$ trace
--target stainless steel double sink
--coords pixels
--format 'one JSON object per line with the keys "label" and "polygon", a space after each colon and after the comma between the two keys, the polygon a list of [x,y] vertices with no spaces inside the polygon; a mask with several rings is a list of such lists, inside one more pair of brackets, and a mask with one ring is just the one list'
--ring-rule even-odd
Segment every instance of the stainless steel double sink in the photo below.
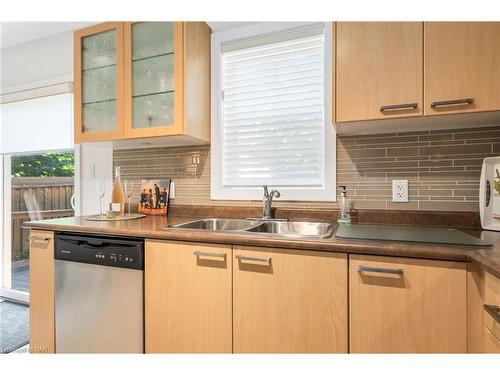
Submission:
{"label": "stainless steel double sink", "polygon": [[221,232],[235,232],[253,234],[268,235],[297,238],[312,239],[319,239],[331,237],[334,229],[334,224],[323,222],[296,221],[243,219],[233,219],[205,218],[175,225],[167,227],[168,229],[187,230],[199,230]]}

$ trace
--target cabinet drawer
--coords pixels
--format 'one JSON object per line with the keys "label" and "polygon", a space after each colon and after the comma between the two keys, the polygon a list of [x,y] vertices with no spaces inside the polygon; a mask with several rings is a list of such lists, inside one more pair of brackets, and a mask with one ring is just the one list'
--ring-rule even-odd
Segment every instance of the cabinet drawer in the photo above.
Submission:
{"label": "cabinet drawer", "polygon": [[484,353],[493,354],[500,354],[500,340],[492,334],[490,330],[489,330],[485,326],[484,343]]}
{"label": "cabinet drawer", "polygon": [[466,297],[466,265],[460,262],[412,259],[378,256],[350,255],[349,285],[350,309],[350,350],[355,353],[465,353],[467,349]]}

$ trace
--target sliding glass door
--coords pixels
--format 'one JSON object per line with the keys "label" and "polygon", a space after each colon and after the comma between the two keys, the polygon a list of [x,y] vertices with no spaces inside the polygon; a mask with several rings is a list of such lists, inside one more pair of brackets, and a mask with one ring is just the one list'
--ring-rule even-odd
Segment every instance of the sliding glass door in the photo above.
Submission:
{"label": "sliding glass door", "polygon": [[74,192],[74,181],[75,167],[73,150],[65,151],[23,154],[7,154],[3,156],[3,213],[3,245],[1,289],[0,296],[27,302],[29,293],[29,230],[22,228],[24,221],[63,217],[74,215],[72,199]]}

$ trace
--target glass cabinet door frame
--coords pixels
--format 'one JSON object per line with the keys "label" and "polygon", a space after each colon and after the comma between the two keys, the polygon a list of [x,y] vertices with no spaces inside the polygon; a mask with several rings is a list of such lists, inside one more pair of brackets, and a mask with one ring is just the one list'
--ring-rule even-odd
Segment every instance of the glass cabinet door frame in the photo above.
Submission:
{"label": "glass cabinet door frame", "polygon": [[[123,80],[124,76],[124,57],[123,53],[124,39],[124,27],[123,22],[108,22],[82,29],[74,32],[74,86],[74,123],[75,141],[79,143],[106,140],[111,140],[123,138],[124,132],[124,110],[124,98],[123,94],[124,88],[124,84]],[[83,38],[104,32],[116,30],[116,127],[114,131],[104,132],[83,132],[83,106],[82,63],[83,59],[82,52],[82,42]]]}
{"label": "glass cabinet door frame", "polygon": [[173,22],[173,37],[174,57],[173,74],[174,84],[173,123],[149,128],[133,128],[132,87],[133,82],[132,71],[132,22],[124,22],[124,63],[125,67],[124,72],[124,125],[125,138],[140,138],[171,135],[179,135],[184,133],[184,123],[183,119],[184,113],[184,41],[183,22]]}

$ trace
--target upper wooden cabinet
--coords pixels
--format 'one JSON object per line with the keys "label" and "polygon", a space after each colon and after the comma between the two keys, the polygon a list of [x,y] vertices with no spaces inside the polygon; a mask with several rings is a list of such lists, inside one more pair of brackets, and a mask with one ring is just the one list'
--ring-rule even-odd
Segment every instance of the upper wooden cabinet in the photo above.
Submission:
{"label": "upper wooden cabinet", "polygon": [[485,111],[500,110],[500,22],[425,22],[424,27],[424,91],[425,115],[434,115]]}
{"label": "upper wooden cabinet", "polygon": [[206,143],[210,141],[210,37],[211,31],[207,24],[202,22],[118,22],[98,25],[74,32],[75,112],[75,142],[99,141],[168,136],[182,137],[183,142]]}
{"label": "upper wooden cabinet", "polygon": [[233,246],[233,353],[347,353],[348,348],[347,319],[347,254],[306,251],[293,251],[282,249],[273,249]]}
{"label": "upper wooden cabinet", "polygon": [[123,137],[124,100],[123,91],[123,23],[117,22],[108,22],[76,31],[74,35],[74,110],[75,142],[83,142],[118,139]]}
{"label": "upper wooden cabinet", "polygon": [[399,258],[380,256],[358,255],[351,254],[349,258],[350,344],[350,353],[467,353],[467,318],[466,267],[464,262],[458,262]]}
{"label": "upper wooden cabinet", "polygon": [[419,116],[423,114],[422,82],[423,24],[419,22],[338,22],[336,28],[336,122],[342,122]]}

